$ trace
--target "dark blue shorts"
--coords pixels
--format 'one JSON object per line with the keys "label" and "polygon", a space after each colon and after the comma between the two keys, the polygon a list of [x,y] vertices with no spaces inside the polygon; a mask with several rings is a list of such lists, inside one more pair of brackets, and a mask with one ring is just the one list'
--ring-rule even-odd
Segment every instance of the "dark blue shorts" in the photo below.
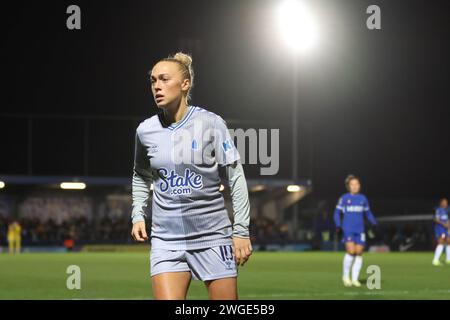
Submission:
{"label": "dark blue shorts", "polygon": [[439,228],[438,230],[436,227],[435,231],[435,235],[436,239],[447,238],[448,238],[449,234],[447,229],[443,228]]}
{"label": "dark blue shorts", "polygon": [[366,242],[366,235],[364,232],[360,233],[352,232],[348,232],[344,231],[342,241],[345,243],[349,242],[353,242],[359,245],[360,245],[364,246]]}

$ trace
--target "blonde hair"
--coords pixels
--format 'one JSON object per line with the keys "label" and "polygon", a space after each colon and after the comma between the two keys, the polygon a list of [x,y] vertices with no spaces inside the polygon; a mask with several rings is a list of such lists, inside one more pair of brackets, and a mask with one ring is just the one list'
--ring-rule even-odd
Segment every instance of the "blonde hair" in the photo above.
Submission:
{"label": "blonde hair", "polygon": [[173,55],[169,55],[168,57],[161,60],[159,61],[166,61],[173,62],[177,63],[180,67],[180,71],[181,71],[184,79],[189,79],[190,81],[190,86],[187,92],[186,97],[188,103],[191,99],[191,92],[194,85],[194,71],[192,66],[192,62],[193,60],[191,56],[191,55],[181,52],[177,52],[177,53]]}
{"label": "blonde hair", "polygon": [[346,177],[345,181],[345,185],[348,191],[349,189],[349,185],[352,180],[358,180],[356,181],[360,182],[360,180],[358,176],[351,174],[350,174]]}

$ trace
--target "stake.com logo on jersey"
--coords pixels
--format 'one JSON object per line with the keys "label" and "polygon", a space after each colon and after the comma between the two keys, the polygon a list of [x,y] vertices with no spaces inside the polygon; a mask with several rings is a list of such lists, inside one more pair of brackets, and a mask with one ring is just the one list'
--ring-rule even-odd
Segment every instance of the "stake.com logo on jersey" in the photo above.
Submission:
{"label": "stake.com logo on jersey", "polygon": [[201,189],[203,186],[202,176],[192,171],[188,168],[185,169],[183,177],[179,175],[173,170],[169,171],[165,168],[161,168],[157,170],[159,177],[161,177],[160,190],[165,193],[171,187],[170,195],[189,194],[193,191],[191,188],[196,189]]}

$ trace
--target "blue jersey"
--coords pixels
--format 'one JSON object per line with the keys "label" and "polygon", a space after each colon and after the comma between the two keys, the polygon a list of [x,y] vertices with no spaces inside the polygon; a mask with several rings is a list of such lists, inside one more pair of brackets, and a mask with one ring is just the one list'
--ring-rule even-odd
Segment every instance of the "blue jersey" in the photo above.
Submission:
{"label": "blue jersey", "polygon": [[[365,195],[359,194],[352,195],[351,193],[345,193],[339,200],[334,213],[334,220],[337,227],[341,227],[346,232],[360,233],[364,232],[364,215],[366,216],[372,225],[376,225],[376,221],[370,209],[368,201]],[[343,215],[343,220],[341,223],[341,212]]]}
{"label": "blue jersey", "polygon": [[[449,210],[448,208],[444,208],[440,207],[436,209],[435,214],[435,220],[436,220],[443,223],[448,223],[448,216]],[[447,228],[446,228],[440,224],[435,222],[435,228],[434,226],[435,232],[436,234],[441,233],[445,233],[447,230]]]}

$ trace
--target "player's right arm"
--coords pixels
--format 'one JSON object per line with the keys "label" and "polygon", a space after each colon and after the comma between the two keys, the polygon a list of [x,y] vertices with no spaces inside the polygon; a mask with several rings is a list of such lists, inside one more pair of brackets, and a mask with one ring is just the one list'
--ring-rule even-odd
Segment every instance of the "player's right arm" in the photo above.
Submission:
{"label": "player's right arm", "polygon": [[146,218],[145,210],[148,204],[150,195],[150,190],[152,179],[150,164],[149,160],[146,157],[145,147],[141,143],[138,132],[136,130],[135,143],[135,150],[133,171],[132,184],[132,213],[131,217],[133,226],[132,228],[131,235],[136,241],[141,242],[148,240],[145,223],[145,216]]}
{"label": "player's right arm", "polygon": [[434,212],[434,217],[433,222],[437,224],[443,225],[441,221],[441,219],[439,219],[439,209],[436,209],[435,214]]}
{"label": "player's right arm", "polygon": [[448,225],[445,223],[444,223],[440,220],[439,209],[436,209],[434,219],[433,219],[436,224],[439,224],[446,228],[448,228]]}
{"label": "player's right arm", "polygon": [[334,212],[334,220],[337,232],[340,233],[342,232],[341,223],[341,212],[343,212],[343,201],[342,196],[339,200]]}

